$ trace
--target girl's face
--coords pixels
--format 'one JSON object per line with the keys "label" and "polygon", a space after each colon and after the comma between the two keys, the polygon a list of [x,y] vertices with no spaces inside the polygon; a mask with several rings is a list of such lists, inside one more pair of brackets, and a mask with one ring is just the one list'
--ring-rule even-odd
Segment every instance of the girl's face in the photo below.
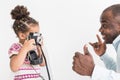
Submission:
{"label": "girl's face", "polygon": [[30,24],[29,27],[30,27],[28,33],[27,31],[27,35],[26,38],[29,34],[30,33],[39,32],[39,25],[35,24]]}
{"label": "girl's face", "polygon": [[25,43],[24,42],[27,38],[29,34],[29,33],[33,32],[31,33],[38,32],[39,32],[39,25],[37,24],[29,24],[29,31],[25,33],[23,33],[19,32],[19,38],[21,43]]}

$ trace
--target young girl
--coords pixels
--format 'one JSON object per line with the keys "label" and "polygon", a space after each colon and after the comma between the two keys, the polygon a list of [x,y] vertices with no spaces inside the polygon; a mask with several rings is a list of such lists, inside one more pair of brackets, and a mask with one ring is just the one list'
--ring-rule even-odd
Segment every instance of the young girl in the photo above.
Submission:
{"label": "young girl", "polygon": [[[10,63],[10,67],[13,72],[15,73],[14,80],[43,80],[43,79],[42,75],[38,72],[40,72],[40,66],[45,66],[45,62],[43,57],[42,57],[42,53],[40,47],[40,46],[33,45],[35,44],[35,40],[33,39],[28,40],[27,38],[29,35],[29,33],[39,32],[39,23],[34,19],[29,16],[30,13],[28,12],[26,7],[22,6],[19,6],[19,5],[15,7],[11,12],[12,19],[16,19],[15,20],[13,24],[13,29],[15,33],[19,39],[19,42],[17,43],[12,44],[12,45],[9,50]],[[39,57],[43,58],[43,60],[41,64],[37,65],[31,65],[30,62],[27,57],[29,51],[32,50],[37,50],[37,48],[39,52],[37,54]]]}

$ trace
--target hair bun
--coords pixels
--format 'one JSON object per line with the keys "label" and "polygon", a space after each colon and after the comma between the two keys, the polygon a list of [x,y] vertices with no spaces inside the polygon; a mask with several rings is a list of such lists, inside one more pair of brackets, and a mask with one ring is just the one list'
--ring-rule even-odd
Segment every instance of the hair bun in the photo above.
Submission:
{"label": "hair bun", "polygon": [[26,7],[22,6],[19,6],[19,5],[15,7],[11,12],[12,19],[19,20],[21,19],[29,16],[29,12],[28,12]]}

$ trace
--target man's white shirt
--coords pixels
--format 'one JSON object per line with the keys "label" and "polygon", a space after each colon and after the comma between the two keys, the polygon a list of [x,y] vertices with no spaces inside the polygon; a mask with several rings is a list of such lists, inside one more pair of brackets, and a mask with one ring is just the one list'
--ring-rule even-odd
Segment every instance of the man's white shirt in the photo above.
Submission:
{"label": "man's white shirt", "polygon": [[100,57],[101,59],[104,63],[106,67],[106,68],[98,66],[99,65],[95,65],[91,78],[93,80],[120,80],[120,35],[113,41],[113,45],[115,49],[116,53],[114,54],[117,54],[116,61],[111,57],[110,58],[109,53],[106,52],[105,54]]}

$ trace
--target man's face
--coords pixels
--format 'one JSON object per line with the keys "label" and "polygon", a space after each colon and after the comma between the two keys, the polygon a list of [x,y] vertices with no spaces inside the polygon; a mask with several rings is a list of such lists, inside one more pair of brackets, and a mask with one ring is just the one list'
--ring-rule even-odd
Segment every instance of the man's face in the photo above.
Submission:
{"label": "man's face", "polygon": [[111,11],[108,11],[104,12],[101,16],[100,20],[101,24],[101,26],[99,30],[101,33],[102,37],[105,41],[106,43],[110,43],[111,44],[115,38],[119,35],[119,31],[120,31],[119,25],[116,19],[115,19],[111,13]]}

